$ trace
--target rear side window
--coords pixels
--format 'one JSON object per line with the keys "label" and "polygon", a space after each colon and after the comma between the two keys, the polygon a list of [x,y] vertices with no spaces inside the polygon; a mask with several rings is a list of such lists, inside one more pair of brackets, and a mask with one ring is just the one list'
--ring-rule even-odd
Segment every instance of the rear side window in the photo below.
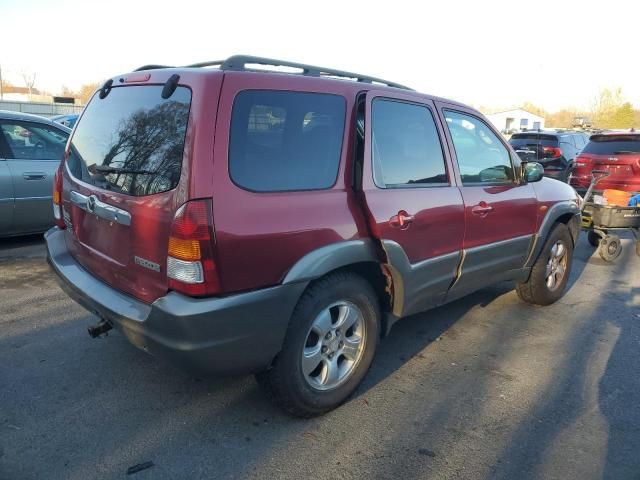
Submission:
{"label": "rear side window", "polygon": [[640,153],[640,135],[593,135],[588,143],[582,152],[583,153],[602,155],[608,155],[630,153]]}
{"label": "rear side window", "polygon": [[72,175],[82,181],[109,190],[134,196],[150,195],[170,190],[176,187],[180,176],[192,92],[187,87],[178,87],[170,98],[164,100],[161,96],[163,86],[129,86],[125,87],[114,87],[104,99],[95,96],[86,108],[72,138],[71,149],[67,164]]}
{"label": "rear side window", "polygon": [[328,189],[336,182],[340,158],[345,120],[346,103],[344,97],[328,94],[280,91],[242,91],[235,98],[232,115],[229,154],[229,168],[231,179],[239,186],[250,191],[265,192]]}
{"label": "rear side window", "polygon": [[428,107],[388,100],[375,99],[373,103],[372,112],[372,143],[374,178],[376,185],[383,188],[404,187],[419,187],[449,184],[446,172],[441,143],[432,113]]}

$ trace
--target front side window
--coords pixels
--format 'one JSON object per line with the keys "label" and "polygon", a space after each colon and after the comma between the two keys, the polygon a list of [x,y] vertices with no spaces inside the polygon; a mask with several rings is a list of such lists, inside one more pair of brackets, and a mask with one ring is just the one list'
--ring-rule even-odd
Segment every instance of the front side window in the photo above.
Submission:
{"label": "front side window", "polygon": [[342,147],[346,107],[345,99],[338,95],[284,91],[256,91],[240,91],[234,102],[231,124],[229,155],[229,170],[231,178],[240,188],[260,192],[292,191],[326,189],[332,187],[336,181]]}
{"label": "front side window", "polygon": [[68,137],[67,133],[48,126],[27,122],[8,122],[0,124],[0,132],[9,148],[8,154],[10,158],[22,160],[61,160]]}
{"label": "front side window", "polygon": [[441,142],[432,113],[428,107],[384,99],[375,99],[372,108],[372,156],[375,184],[381,188],[439,186],[449,184],[447,176]]}
{"label": "front side window", "polygon": [[510,183],[515,180],[514,171],[509,153],[503,144],[484,122],[474,116],[450,110],[444,110],[447,125],[453,141],[463,185],[480,184]]}

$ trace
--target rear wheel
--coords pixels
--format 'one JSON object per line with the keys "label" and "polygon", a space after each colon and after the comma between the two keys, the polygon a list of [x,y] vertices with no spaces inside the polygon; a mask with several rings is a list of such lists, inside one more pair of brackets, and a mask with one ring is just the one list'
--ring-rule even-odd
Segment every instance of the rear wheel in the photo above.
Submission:
{"label": "rear wheel", "polygon": [[601,240],[598,252],[602,259],[608,262],[612,262],[620,255],[622,251],[622,247],[620,239],[617,235],[607,235]]}
{"label": "rear wheel", "polygon": [[336,273],[319,280],[307,290],[294,310],[281,352],[270,369],[257,375],[256,379],[271,399],[290,414],[302,417],[310,417],[322,414],[340,405],[352,394],[370,367],[378,343],[380,318],[378,299],[370,284],[360,276],[350,273]]}
{"label": "rear wheel", "polygon": [[573,240],[567,226],[563,224],[556,224],[548,237],[538,258],[532,268],[528,281],[516,284],[516,292],[521,299],[528,303],[538,305],[550,305],[562,297],[567,284],[571,269],[573,254]]}

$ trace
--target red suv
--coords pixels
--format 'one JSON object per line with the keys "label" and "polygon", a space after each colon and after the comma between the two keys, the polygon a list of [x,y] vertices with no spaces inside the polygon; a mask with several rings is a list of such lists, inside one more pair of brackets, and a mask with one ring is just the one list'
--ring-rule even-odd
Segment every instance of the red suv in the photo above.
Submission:
{"label": "red suv", "polygon": [[582,193],[587,190],[592,179],[591,172],[595,170],[608,172],[609,176],[598,182],[595,190],[614,189],[632,192],[640,192],[640,134],[630,132],[626,133],[612,132],[601,134],[592,135],[589,142],[575,161],[575,168],[571,175],[570,183],[577,190]]}
{"label": "red suv", "polygon": [[[343,402],[366,375],[379,340],[398,319],[456,299],[491,284],[507,280],[515,282],[518,295],[531,304],[551,304],[563,295],[580,226],[579,198],[570,186],[544,177],[538,163],[521,164],[517,155],[479,112],[456,102],[421,94],[391,82],[347,72],[259,58],[235,56],[227,60],[176,68],[151,66],[108,80],[86,107],[70,141],[55,181],[53,204],[58,226],[46,233],[48,260],[67,294],[103,320],[89,331],[95,336],[115,326],[136,346],[196,373],[255,374],[267,393],[289,412],[303,417],[321,414]],[[258,66],[287,66],[292,73],[257,70]]]}

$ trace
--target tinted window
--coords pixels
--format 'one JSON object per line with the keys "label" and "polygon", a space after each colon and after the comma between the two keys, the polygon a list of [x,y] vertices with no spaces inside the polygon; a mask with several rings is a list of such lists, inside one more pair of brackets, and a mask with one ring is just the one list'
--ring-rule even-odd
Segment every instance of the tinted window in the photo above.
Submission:
{"label": "tinted window", "polygon": [[373,104],[372,132],[373,130],[372,145],[375,184],[382,187],[441,185],[448,184],[442,148],[433,115],[427,107],[385,100],[375,100]]}
{"label": "tinted window", "polygon": [[169,99],[161,99],[162,86],[131,86],[113,88],[104,100],[95,96],[86,108],[81,121],[77,126],[72,139],[68,167],[73,176],[95,186],[135,196],[150,195],[175,188],[180,177],[186,131],[192,92],[187,87],[178,87]]}
{"label": "tinted window", "polygon": [[497,137],[484,122],[473,116],[445,109],[445,117],[453,142],[463,184],[492,183],[502,183],[514,181],[514,174],[509,153]]}
{"label": "tinted window", "polygon": [[68,137],[67,133],[49,126],[28,122],[8,122],[0,124],[0,132],[9,148],[8,154],[10,158],[24,160],[41,160],[46,159],[61,160]]}
{"label": "tinted window", "polygon": [[229,169],[232,180],[241,187],[251,190],[264,192],[271,191],[306,190],[330,188],[335,182],[339,165],[345,118],[345,99],[340,96],[324,94],[276,91],[244,91],[237,95],[233,106],[229,155]]}
{"label": "tinted window", "polygon": [[550,135],[534,133],[520,133],[512,135],[511,140],[538,140],[552,142],[557,142],[558,138],[554,135]]}
{"label": "tinted window", "polygon": [[640,153],[640,135],[593,135],[583,151],[585,153],[604,155],[620,154],[629,152],[634,153]]}

